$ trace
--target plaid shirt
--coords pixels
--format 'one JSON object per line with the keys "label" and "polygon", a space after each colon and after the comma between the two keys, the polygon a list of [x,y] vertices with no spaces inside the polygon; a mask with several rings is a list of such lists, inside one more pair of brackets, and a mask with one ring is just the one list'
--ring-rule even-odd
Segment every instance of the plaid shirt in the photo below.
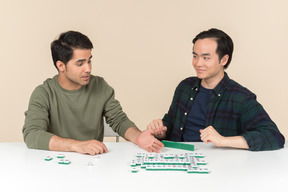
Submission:
{"label": "plaid shirt", "polygon": [[[260,103],[257,102],[255,93],[254,94],[246,88],[240,85],[228,77],[227,73],[216,87],[211,92],[206,117],[205,127],[212,126],[223,136],[243,136],[247,142],[251,151],[274,150],[284,147],[285,139],[278,129],[275,123],[271,119]],[[191,77],[182,81],[176,88],[172,103],[168,112],[162,119],[164,124],[167,128],[167,139],[173,141],[182,141],[183,130],[185,129],[185,124],[187,119],[187,115],[191,108],[198,90],[201,80],[196,77]]]}

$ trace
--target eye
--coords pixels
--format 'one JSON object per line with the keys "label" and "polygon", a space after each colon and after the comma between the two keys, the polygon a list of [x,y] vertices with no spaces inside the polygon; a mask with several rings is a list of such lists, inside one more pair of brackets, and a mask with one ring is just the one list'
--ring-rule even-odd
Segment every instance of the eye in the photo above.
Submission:
{"label": "eye", "polygon": [[79,66],[79,67],[83,65],[83,63],[78,63],[77,66]]}
{"label": "eye", "polygon": [[204,57],[204,60],[209,60],[211,58],[207,57]]}

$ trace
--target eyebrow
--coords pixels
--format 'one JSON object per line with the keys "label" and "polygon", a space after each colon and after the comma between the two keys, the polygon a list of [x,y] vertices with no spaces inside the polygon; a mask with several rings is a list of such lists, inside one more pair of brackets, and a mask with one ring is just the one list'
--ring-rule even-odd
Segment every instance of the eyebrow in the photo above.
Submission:
{"label": "eyebrow", "polygon": [[[77,62],[83,62],[87,60],[85,59],[80,59],[75,62],[79,63]],[[93,56],[91,55],[88,60],[91,60]]]}
{"label": "eyebrow", "polygon": [[[210,56],[212,54],[208,53],[205,53],[201,54],[201,56]],[[193,51],[194,56],[195,55],[199,55],[198,54]]]}

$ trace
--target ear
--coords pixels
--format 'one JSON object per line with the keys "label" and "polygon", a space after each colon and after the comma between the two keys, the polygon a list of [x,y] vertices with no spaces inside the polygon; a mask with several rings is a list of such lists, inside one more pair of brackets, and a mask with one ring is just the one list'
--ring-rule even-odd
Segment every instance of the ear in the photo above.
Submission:
{"label": "ear", "polygon": [[66,66],[63,62],[58,60],[56,63],[57,69],[58,67],[59,72],[64,72],[66,67]]}
{"label": "ear", "polygon": [[223,56],[220,62],[221,65],[224,66],[227,64],[229,57],[229,55],[227,54]]}

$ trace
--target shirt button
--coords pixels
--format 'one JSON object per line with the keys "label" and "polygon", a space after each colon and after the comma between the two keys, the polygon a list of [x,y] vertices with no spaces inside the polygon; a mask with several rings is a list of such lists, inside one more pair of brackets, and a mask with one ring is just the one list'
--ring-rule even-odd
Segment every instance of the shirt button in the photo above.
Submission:
{"label": "shirt button", "polygon": [[222,94],[218,94],[219,98],[221,95]]}
{"label": "shirt button", "polygon": [[196,92],[198,89],[199,88],[195,88]]}
{"label": "shirt button", "polygon": [[183,127],[181,127],[180,129],[182,132],[183,128]]}
{"label": "shirt button", "polygon": [[187,113],[187,112],[185,112],[184,114],[186,117]]}
{"label": "shirt button", "polygon": [[192,96],[190,99],[191,100],[193,100]]}

